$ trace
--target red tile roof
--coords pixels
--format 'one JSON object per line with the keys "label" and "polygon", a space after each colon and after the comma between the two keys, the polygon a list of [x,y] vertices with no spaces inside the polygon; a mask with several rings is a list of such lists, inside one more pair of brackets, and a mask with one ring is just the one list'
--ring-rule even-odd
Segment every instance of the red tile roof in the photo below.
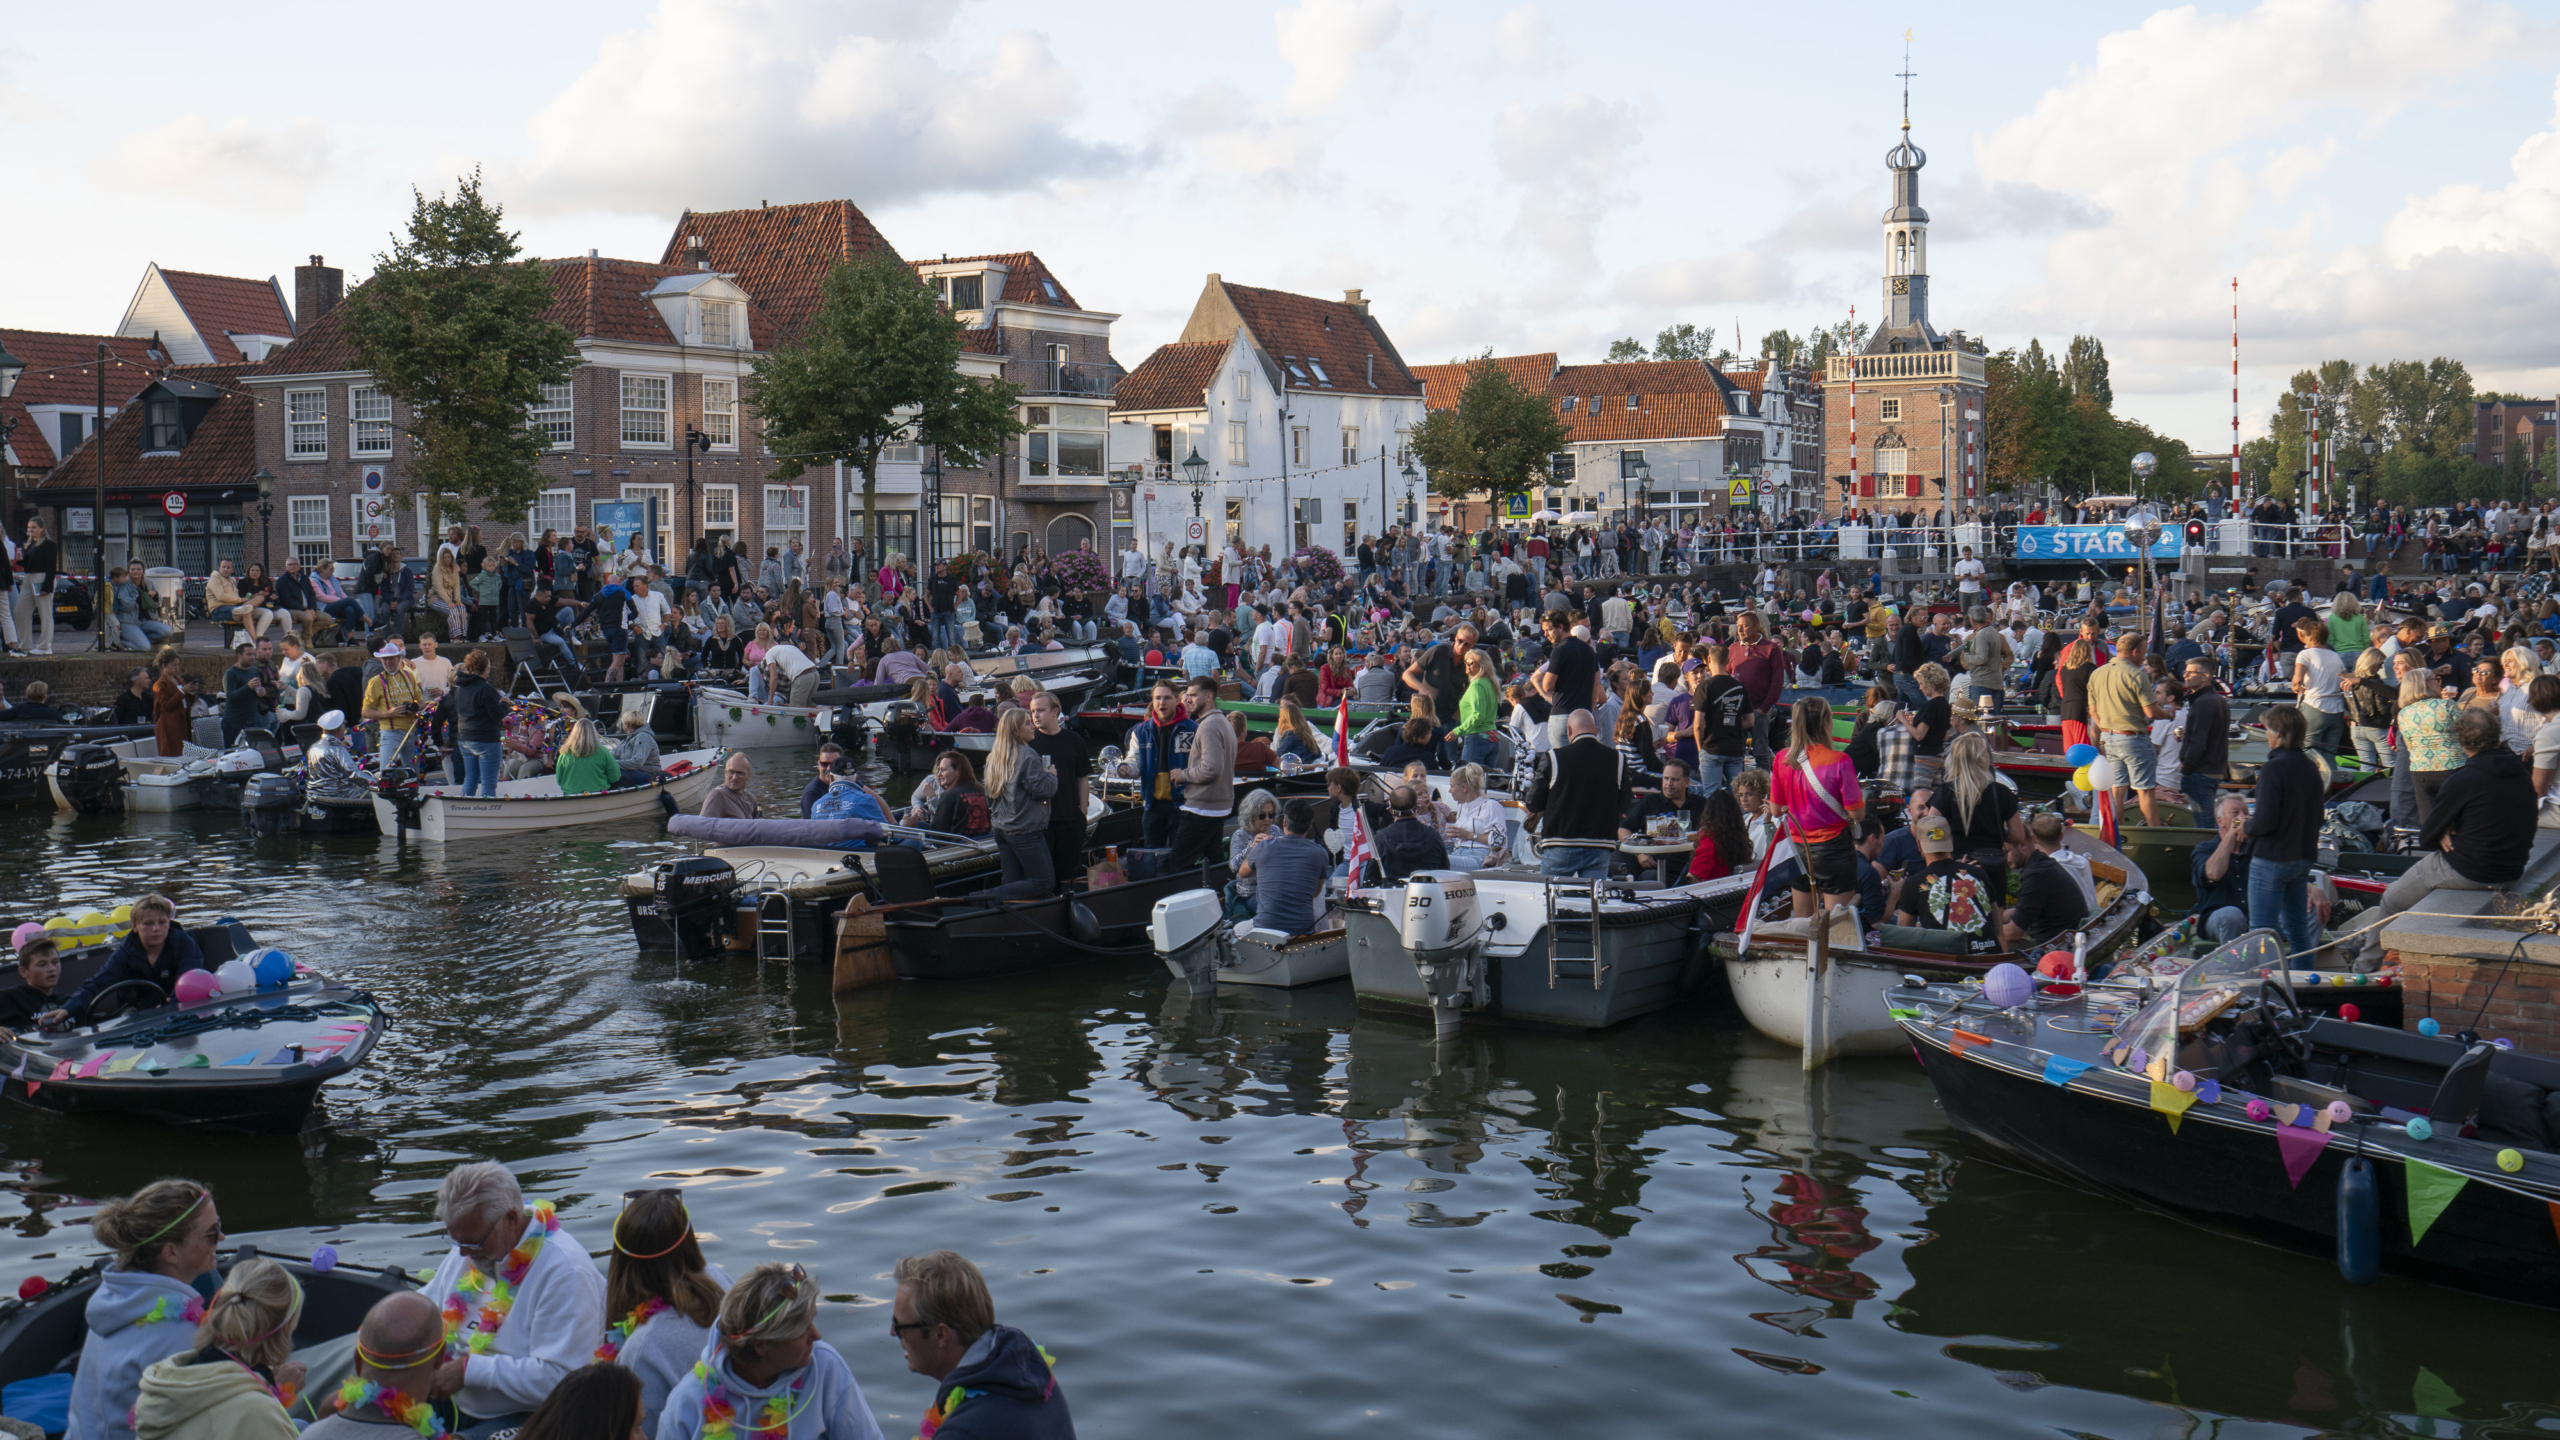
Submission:
{"label": "red tile roof", "polygon": [[174,455],[143,455],[141,446],[146,407],[129,405],[110,418],[103,435],[89,437],[29,492],[57,486],[76,487],[84,492],[95,482],[94,448],[104,441],[107,485],[114,488],[246,483],[258,468],[254,420],[258,401],[241,390],[240,380],[258,366],[236,364],[175,367],[167,377],[174,381],[195,381],[220,387],[227,392],[213,402],[180,452]]}
{"label": "red tile roof", "polygon": [[1001,334],[995,326],[988,326],[962,330],[961,347],[964,352],[999,355],[1004,353],[1001,343]]}
{"label": "red tile roof", "polygon": [[113,360],[107,372],[106,403],[119,408],[167,365],[165,353],[154,356],[148,339],[6,329],[0,331],[0,345],[28,366],[9,400],[0,403],[0,415],[19,423],[8,445],[24,468],[50,468],[58,459],[54,452],[55,430],[37,422],[26,408],[29,404],[90,406],[96,402],[96,347],[105,343]]}
{"label": "red tile roof", "polygon": [[[1427,410],[1454,408],[1467,380],[1471,360],[1441,365],[1412,366],[1413,374],[1423,383]],[[1533,394],[1545,393],[1549,382],[1557,371],[1557,353],[1548,352],[1511,357],[1492,357],[1491,363],[1508,374],[1525,390]]]}
{"label": "red tile roof", "polygon": [[712,270],[733,275],[750,296],[751,334],[754,347],[765,350],[796,332],[818,305],[823,277],[843,259],[876,254],[898,263],[901,258],[863,212],[850,201],[836,200],[717,212],[688,212],[677,221],[660,263],[689,270],[687,237],[700,236]]}
{"label": "red tile roof", "polygon": [[[581,257],[534,262],[546,269],[555,297],[545,313],[577,338],[659,344],[676,343],[655,305],[642,297],[668,275],[688,273],[685,268],[625,259]],[[364,369],[343,329],[344,301],[319,319],[292,345],[255,372],[261,376],[320,374]]]}
{"label": "red tile roof", "polygon": [[1117,412],[1140,412],[1199,408],[1232,342],[1201,341],[1172,343],[1162,346],[1118,382],[1113,409]]}
{"label": "red tile roof", "polygon": [[[1645,361],[1562,367],[1544,389],[1560,403],[1567,396],[1579,397],[1573,410],[1564,414],[1576,443],[1720,436],[1727,409],[1715,370],[1700,361]],[[1595,396],[1600,404],[1596,413],[1590,408]]]}
{"label": "red tile roof", "polygon": [[1379,326],[1361,306],[1220,281],[1228,299],[1262,348],[1284,364],[1311,359],[1319,363],[1328,378],[1320,381],[1311,369],[1289,375],[1289,389],[1362,395],[1421,396],[1423,387]]}
{"label": "red tile roof", "polygon": [[197,329],[200,338],[219,363],[236,364],[244,359],[238,347],[227,338],[229,334],[254,334],[291,337],[297,333],[276,279],[259,280],[162,269],[158,272]]}
{"label": "red tile roof", "polygon": [[[1078,309],[1082,308],[1036,253],[1029,251],[968,256],[944,256],[933,259],[908,261],[910,268],[920,270],[922,266],[981,262],[997,263],[1006,267],[1006,283],[1000,299],[1006,303]],[[1055,287],[1057,295],[1051,296],[1043,287],[1043,282]]]}

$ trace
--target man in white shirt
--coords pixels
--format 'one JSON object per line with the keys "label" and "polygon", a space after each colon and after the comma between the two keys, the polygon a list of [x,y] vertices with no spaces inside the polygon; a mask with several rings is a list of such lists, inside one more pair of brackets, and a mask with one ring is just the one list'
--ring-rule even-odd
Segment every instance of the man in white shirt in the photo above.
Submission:
{"label": "man in white shirt", "polygon": [[1984,563],[1976,558],[1971,547],[1965,547],[1954,569],[1958,579],[1959,603],[1969,614],[1981,595],[1982,579],[1986,572]]}
{"label": "man in white shirt", "polygon": [[765,681],[763,688],[767,699],[780,703],[787,692],[787,703],[796,707],[810,706],[823,672],[813,659],[797,645],[786,642],[777,644],[766,651],[761,668]]}
{"label": "man in white shirt", "polygon": [[[535,1409],[570,1372],[589,1364],[605,1330],[604,1273],[548,1210],[526,1208],[515,1176],[494,1162],[471,1162],[457,1167],[445,1177],[437,1196],[437,1216],[453,1244],[422,1293],[440,1308],[459,1295],[469,1317],[455,1339],[460,1353],[437,1364],[435,1389],[450,1394],[467,1419],[477,1422],[524,1415]],[[520,1275],[507,1274],[511,1253],[520,1247],[533,1250]],[[501,1314],[493,1303],[498,1279],[508,1280],[511,1300]],[[486,1335],[485,1348],[473,1348]]]}
{"label": "man in white shirt", "polygon": [[1124,582],[1135,582],[1144,580],[1147,568],[1147,559],[1139,541],[1133,536],[1120,558],[1119,575]]}

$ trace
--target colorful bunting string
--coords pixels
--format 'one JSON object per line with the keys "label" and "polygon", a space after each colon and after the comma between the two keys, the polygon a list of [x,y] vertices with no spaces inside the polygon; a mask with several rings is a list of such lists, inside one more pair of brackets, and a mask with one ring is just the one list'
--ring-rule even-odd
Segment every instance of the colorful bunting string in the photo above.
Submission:
{"label": "colorful bunting string", "polygon": [[2457,1172],[2412,1157],[2405,1159],[2404,1181],[2407,1197],[2409,1223],[2413,1245],[2421,1239],[2468,1182],[2467,1177]]}
{"label": "colorful bunting string", "polygon": [[2197,1102],[2194,1094],[2155,1078],[2150,1083],[2150,1108],[2164,1114],[2173,1133],[2177,1133],[2186,1111]]}
{"label": "colorful bunting string", "polygon": [[2307,1130],[2288,1124],[2278,1128],[2275,1133],[2279,1155],[2291,1188],[2297,1188],[2332,1139],[2326,1132]]}

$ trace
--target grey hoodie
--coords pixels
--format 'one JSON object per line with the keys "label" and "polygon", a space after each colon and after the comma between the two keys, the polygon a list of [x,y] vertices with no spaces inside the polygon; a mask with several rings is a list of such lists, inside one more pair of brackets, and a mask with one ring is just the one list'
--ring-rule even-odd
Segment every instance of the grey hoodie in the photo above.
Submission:
{"label": "grey hoodie", "polygon": [[64,1440],[129,1440],[133,1433],[127,1421],[135,1405],[144,1369],[170,1356],[192,1352],[196,1321],[184,1312],[204,1298],[189,1284],[153,1272],[110,1270],[102,1276],[88,1304],[85,1323],[91,1333],[80,1355]]}
{"label": "grey hoodie", "polygon": [[1185,787],[1183,808],[1206,814],[1223,815],[1233,813],[1237,738],[1223,711],[1213,711],[1199,719],[1188,758],[1189,768],[1176,772],[1176,777]]}
{"label": "grey hoodie", "polygon": [[1043,756],[1025,744],[1014,751],[1012,776],[1007,779],[1002,796],[994,802],[992,824],[999,832],[1016,833],[1045,830],[1048,824],[1048,800],[1057,792],[1059,781]]}

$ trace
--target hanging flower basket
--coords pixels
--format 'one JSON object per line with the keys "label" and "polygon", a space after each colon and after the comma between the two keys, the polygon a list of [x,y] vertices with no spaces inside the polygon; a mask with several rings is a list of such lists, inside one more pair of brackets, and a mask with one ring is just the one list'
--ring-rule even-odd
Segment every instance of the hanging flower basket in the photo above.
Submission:
{"label": "hanging flower basket", "polygon": [[1100,555],[1088,551],[1078,550],[1055,555],[1049,562],[1050,571],[1067,593],[1078,593],[1109,589],[1111,584],[1110,568]]}
{"label": "hanging flower basket", "polygon": [[1343,576],[1344,572],[1336,553],[1321,546],[1308,546],[1293,553],[1288,562],[1307,584],[1329,587],[1338,583]]}

